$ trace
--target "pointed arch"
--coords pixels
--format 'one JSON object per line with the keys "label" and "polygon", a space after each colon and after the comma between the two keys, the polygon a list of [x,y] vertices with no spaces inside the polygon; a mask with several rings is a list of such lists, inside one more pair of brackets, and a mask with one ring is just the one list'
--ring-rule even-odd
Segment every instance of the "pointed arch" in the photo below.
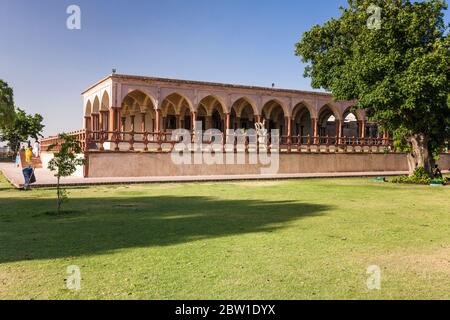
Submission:
{"label": "pointed arch", "polygon": [[339,111],[337,107],[333,104],[329,103],[327,103],[320,108],[318,113],[318,117],[319,119],[324,112],[331,112],[335,119],[340,120],[341,120],[341,116]]}
{"label": "pointed arch", "polygon": [[188,130],[192,130],[193,129],[192,114],[191,110],[187,104],[182,104],[180,108],[180,113],[179,111],[181,128]]}
{"label": "pointed arch", "polygon": [[205,106],[209,115],[212,115],[214,107],[215,108],[217,108],[217,106],[220,106],[220,112],[221,114],[225,114],[228,112],[226,104],[222,98],[216,95],[212,94],[210,94],[201,99],[197,107],[202,104]]}
{"label": "pointed arch", "polygon": [[148,93],[138,89],[134,90],[132,90],[127,93],[123,98],[121,102],[121,108],[125,105],[138,105],[141,112],[146,112],[147,109],[155,109],[157,105],[156,100],[155,98]]}
{"label": "pointed arch", "polygon": [[283,106],[276,98],[267,102],[263,107],[261,117],[266,120],[268,130],[279,130],[281,135],[285,135],[287,132],[287,130],[285,118],[288,114]]}
{"label": "pointed arch", "polygon": [[230,112],[230,127],[233,129],[253,129],[256,121],[256,116],[259,114],[255,102],[249,98],[244,96],[235,100],[231,107]]}
{"label": "pointed arch", "polygon": [[99,113],[100,109],[100,98],[99,100],[98,96],[95,96],[95,97],[92,108],[92,113],[95,114]]}
{"label": "pointed arch", "polygon": [[305,101],[301,101],[295,104],[291,114],[292,118],[293,118],[298,114],[295,114],[299,112],[303,112],[306,110],[308,111],[311,117],[312,118],[316,118],[317,116],[315,108]]}
{"label": "pointed arch", "polygon": [[278,106],[283,110],[283,114],[286,116],[289,116],[290,114],[289,108],[288,107],[285,102],[277,98],[271,98],[273,99],[266,100],[262,107],[262,111],[269,106]]}
{"label": "pointed arch", "polygon": [[338,112],[336,107],[330,104],[325,104],[320,110],[318,114],[318,135],[321,137],[320,142],[324,144],[334,144],[336,141],[335,137],[341,134],[339,132],[341,127],[340,123],[340,116]]}
{"label": "pointed arch", "polygon": [[110,104],[110,100],[109,95],[107,91],[104,91],[101,102],[100,109],[101,111],[105,111],[109,110]]}
{"label": "pointed arch", "polygon": [[158,109],[162,109],[167,102],[172,103],[175,107],[176,105],[177,112],[180,112],[180,109],[184,102],[185,103],[190,107],[191,112],[195,112],[195,109],[193,104],[191,100],[185,95],[177,91],[175,91],[167,94],[163,97],[162,97],[159,106],[158,104]]}
{"label": "pointed arch", "polygon": [[241,113],[244,108],[248,105],[252,108],[253,112],[254,115],[258,115],[259,113],[257,106],[257,105],[254,100],[249,97],[245,96],[242,96],[234,101],[231,106],[230,110],[230,114],[234,108],[234,110],[237,116],[240,116]]}
{"label": "pointed arch", "polygon": [[363,134],[364,126],[362,123],[363,119],[360,118],[360,115],[354,106],[348,106],[344,111],[342,115],[342,136],[351,138],[356,137],[361,137]]}
{"label": "pointed arch", "polygon": [[90,100],[88,100],[86,104],[85,109],[84,116],[87,117],[91,116],[92,112],[92,105]]}
{"label": "pointed arch", "polygon": [[283,102],[278,99],[275,98],[268,101],[263,105],[262,112],[267,117],[265,118],[270,118],[272,115],[272,111],[276,110],[280,108],[281,108],[282,112],[284,116],[288,116],[289,115],[289,111],[287,107]]}
{"label": "pointed arch", "polygon": [[359,121],[357,119],[356,115],[350,112],[346,114],[344,114],[342,125],[342,136],[345,137],[349,137],[351,138],[360,136],[360,130],[361,126]]}
{"label": "pointed arch", "polygon": [[305,137],[300,141],[305,141],[307,136],[313,136],[314,134],[313,130],[312,123],[313,114],[311,110],[307,105],[300,101],[294,108],[292,114],[292,135],[295,136]]}
{"label": "pointed arch", "polygon": [[201,104],[199,104],[197,108],[197,114],[196,121],[202,123],[202,127],[204,131],[206,128],[207,122],[207,118],[208,114],[206,108]]}
{"label": "pointed arch", "polygon": [[349,114],[353,114],[356,119],[356,121],[360,121],[364,119],[360,117],[362,116],[361,115],[358,111],[354,106],[350,106],[346,108],[342,114],[341,120],[345,121],[345,119]]}

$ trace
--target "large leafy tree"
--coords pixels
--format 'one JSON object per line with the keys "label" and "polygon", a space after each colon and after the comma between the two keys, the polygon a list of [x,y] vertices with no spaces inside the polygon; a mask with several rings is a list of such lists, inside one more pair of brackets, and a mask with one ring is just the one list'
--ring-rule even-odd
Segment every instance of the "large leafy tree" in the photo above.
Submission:
{"label": "large leafy tree", "polygon": [[11,149],[15,152],[19,151],[18,150],[18,146],[19,142],[24,142],[31,138],[36,139],[42,137],[42,133],[44,126],[42,123],[43,117],[39,114],[30,115],[21,109],[17,109],[12,124],[5,126],[1,128],[2,132],[2,141],[6,141]]}
{"label": "large leafy tree", "polygon": [[13,92],[12,88],[9,87],[7,83],[0,79],[0,129],[11,125],[13,121],[15,112],[14,111],[14,107]]}
{"label": "large leafy tree", "polygon": [[[296,53],[306,63],[305,76],[312,78],[312,87],[323,88],[333,93],[337,100],[357,100],[357,107],[365,109],[371,119],[378,122],[387,130],[394,133],[398,145],[408,152],[408,158],[411,172],[418,167],[424,167],[427,172],[432,171],[433,155],[440,151],[450,137],[450,84],[449,80],[450,68],[450,39],[448,28],[444,21],[444,10],[448,7],[443,0],[431,0],[419,2],[406,0],[348,0],[348,6],[341,9],[340,17],[314,27],[304,34],[300,42],[296,44]],[[378,12],[381,19],[377,21]]]}

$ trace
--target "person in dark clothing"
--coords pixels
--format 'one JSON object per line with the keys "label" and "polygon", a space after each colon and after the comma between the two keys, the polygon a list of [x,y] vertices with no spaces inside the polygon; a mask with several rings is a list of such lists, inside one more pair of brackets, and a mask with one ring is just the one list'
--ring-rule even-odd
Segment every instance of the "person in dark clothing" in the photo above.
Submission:
{"label": "person in dark clothing", "polygon": [[23,188],[25,190],[30,190],[30,185],[36,182],[36,178],[34,174],[34,170],[30,165],[22,170],[25,182]]}
{"label": "person in dark clothing", "polygon": [[442,172],[441,171],[438,166],[439,165],[435,165],[435,168],[433,174],[434,178],[441,179],[443,178]]}

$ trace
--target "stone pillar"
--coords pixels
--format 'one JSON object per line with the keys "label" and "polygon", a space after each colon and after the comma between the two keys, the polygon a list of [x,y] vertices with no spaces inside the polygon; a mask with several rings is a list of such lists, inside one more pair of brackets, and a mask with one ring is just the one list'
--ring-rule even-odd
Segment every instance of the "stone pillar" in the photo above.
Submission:
{"label": "stone pillar", "polygon": [[176,116],[176,129],[181,129],[182,127],[181,121],[181,117],[178,113]]}
{"label": "stone pillar", "polygon": [[104,111],[100,111],[99,120],[99,129],[100,131],[104,131]]}
{"label": "stone pillar", "polygon": [[130,117],[131,121],[131,131],[134,132],[135,130],[135,115],[131,115]]}
{"label": "stone pillar", "polygon": [[[111,107],[108,112],[108,131],[116,131],[117,129],[116,120],[117,118],[116,113],[116,109],[115,107]],[[109,140],[113,140],[114,139],[114,135],[115,134],[111,133],[107,135]]]}
{"label": "stone pillar", "polygon": [[255,123],[260,123],[261,121],[261,116],[259,115],[255,115]]}
{"label": "stone pillar", "polygon": [[285,117],[285,121],[286,135],[288,136],[288,140],[290,138],[292,130],[292,118],[290,116],[286,116],[288,117]]}
{"label": "stone pillar", "polygon": [[334,143],[340,144],[340,142],[342,134],[342,121],[337,119],[335,121],[335,127],[336,132],[335,137],[336,135],[336,142]]}
{"label": "stone pillar", "polygon": [[116,125],[117,131],[120,131],[121,125],[121,109],[117,108],[116,111]]}
{"label": "stone pillar", "polygon": [[156,109],[155,112],[155,129],[154,131],[158,133],[161,132],[160,123],[160,109]]}
{"label": "stone pillar", "polygon": [[155,112],[155,130],[154,130],[156,133],[156,140],[158,144],[158,149],[157,147],[158,152],[160,152],[162,151],[161,140],[161,111],[160,109],[156,109]]}
{"label": "stone pillar", "polygon": [[125,132],[125,129],[126,117],[121,117],[121,126],[120,130],[121,132]]}
{"label": "stone pillar", "polygon": [[146,117],[146,113],[141,113],[141,131],[143,134],[146,130],[146,122],[145,124]]}
{"label": "stone pillar", "polygon": [[99,137],[99,133],[98,135],[99,127],[99,115],[97,114],[93,114],[92,116],[91,131],[94,132],[93,137],[96,141]]}
{"label": "stone pillar", "polygon": [[90,120],[90,124],[89,131],[93,132],[94,130],[95,132],[95,114],[91,114]]}
{"label": "stone pillar", "polygon": [[117,130],[117,126],[115,122],[116,118],[116,108],[113,107],[109,109],[109,127],[111,131],[113,131]]}
{"label": "stone pillar", "polygon": [[88,130],[92,132],[93,130],[94,132],[94,128],[95,116],[96,115],[92,114],[91,113],[90,118]]}
{"label": "stone pillar", "polygon": [[291,141],[292,123],[292,119],[290,116],[286,116],[285,119],[285,128],[287,137],[286,142],[288,145],[288,150],[290,153],[291,149]]}
{"label": "stone pillar", "polygon": [[318,142],[318,119],[316,118],[312,118],[311,120],[311,124],[312,132],[313,136],[312,143],[317,144]]}
{"label": "stone pillar", "polygon": [[135,133],[135,115],[130,115],[130,119],[131,123],[130,126],[130,130],[131,134],[128,135],[130,145],[129,149],[130,151],[134,151],[134,146],[135,136],[134,131]]}
{"label": "stone pillar", "polygon": [[85,116],[84,119],[85,120],[84,123],[84,128],[86,131],[90,131],[90,120],[91,120],[90,116]]}
{"label": "stone pillar", "polygon": [[[140,136],[142,141],[144,141],[146,137],[148,140],[148,135],[147,137],[144,133],[146,132],[146,121],[145,123],[146,117],[146,112],[141,112],[140,127],[140,131],[142,134]],[[148,147],[146,144],[144,151],[148,151]]]}
{"label": "stone pillar", "polygon": [[119,133],[120,140],[124,141],[125,139],[125,133],[124,135],[126,122],[126,117],[120,116],[119,114],[120,118],[120,130],[119,128],[120,135]]}
{"label": "stone pillar", "polygon": [[212,116],[206,116],[205,119],[206,120],[205,123],[205,127],[204,129],[206,130],[211,129],[213,125],[213,121]]}
{"label": "stone pillar", "polygon": [[227,130],[231,129],[230,128],[230,125],[231,117],[230,113],[227,113],[225,116],[225,120],[224,131],[226,134]]}
{"label": "stone pillar", "polygon": [[365,139],[366,135],[366,120],[362,120],[361,122],[360,120],[361,132],[360,137],[363,139]]}
{"label": "stone pillar", "polygon": [[109,131],[110,130],[109,123],[109,112],[107,111],[103,111],[103,128],[105,131]]}
{"label": "stone pillar", "polygon": [[197,113],[196,112],[192,112],[191,119],[191,130],[195,130],[196,128]]}

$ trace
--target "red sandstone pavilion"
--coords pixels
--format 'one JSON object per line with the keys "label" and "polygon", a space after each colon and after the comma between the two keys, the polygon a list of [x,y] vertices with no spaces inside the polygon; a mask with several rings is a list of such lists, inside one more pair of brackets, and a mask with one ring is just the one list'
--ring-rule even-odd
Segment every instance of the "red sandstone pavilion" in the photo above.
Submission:
{"label": "red sandstone pavilion", "polygon": [[[391,140],[386,132],[380,132],[376,123],[368,122],[364,110],[352,111],[353,102],[334,101],[332,95],[326,93],[171,79],[113,74],[93,85],[83,92],[84,129],[74,133],[82,143],[87,163],[83,171],[84,177],[117,177],[260,174],[262,164],[210,165],[197,164],[185,165],[174,164],[170,159],[170,152],[178,141],[171,138],[174,129],[196,130],[196,123],[201,123],[203,129],[217,129],[225,133],[230,129],[254,129],[256,123],[264,122],[267,130],[278,129],[280,133],[279,144],[276,151],[279,155],[279,174],[311,173],[408,171],[406,155],[395,151]],[[232,137],[233,153],[257,153],[261,147],[270,152],[273,147],[270,139],[262,146],[251,149],[247,143],[242,150],[236,147],[236,142]],[[52,155],[45,148],[58,141],[56,137],[50,137],[42,141],[43,159],[44,164]],[[450,167],[450,157],[446,155],[441,160],[444,166]],[[209,142],[205,137],[204,144]]]}

